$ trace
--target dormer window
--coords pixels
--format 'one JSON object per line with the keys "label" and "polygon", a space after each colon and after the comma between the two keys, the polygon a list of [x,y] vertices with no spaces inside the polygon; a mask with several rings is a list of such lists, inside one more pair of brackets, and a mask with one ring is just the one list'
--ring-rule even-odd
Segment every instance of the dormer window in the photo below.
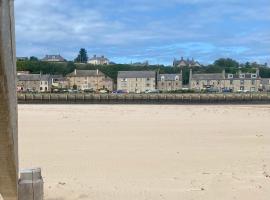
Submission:
{"label": "dormer window", "polygon": [[233,74],[228,74],[228,78],[230,79],[233,78]]}
{"label": "dormer window", "polygon": [[175,76],[175,80],[178,81],[179,80],[179,76]]}
{"label": "dormer window", "polygon": [[245,78],[245,74],[240,74],[239,78],[240,77],[241,78]]}
{"label": "dormer window", "polygon": [[251,74],[251,78],[257,78],[257,74]]}
{"label": "dormer window", "polygon": [[161,76],[161,81],[164,81],[165,80],[165,76]]}

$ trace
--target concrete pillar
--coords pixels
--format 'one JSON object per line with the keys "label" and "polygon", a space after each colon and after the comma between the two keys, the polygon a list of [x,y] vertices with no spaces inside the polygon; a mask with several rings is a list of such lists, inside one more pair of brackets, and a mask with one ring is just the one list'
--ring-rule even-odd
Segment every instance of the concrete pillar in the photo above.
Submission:
{"label": "concrete pillar", "polygon": [[41,174],[41,170],[40,168],[37,168],[33,169],[29,169],[21,170],[19,182],[19,200],[43,200],[43,180]]}
{"label": "concrete pillar", "polygon": [[17,109],[16,86],[15,80],[16,74],[16,66],[14,26],[14,0],[0,0],[0,196],[2,196],[4,200],[17,200],[18,162],[18,148],[17,141],[18,143],[17,130]]}

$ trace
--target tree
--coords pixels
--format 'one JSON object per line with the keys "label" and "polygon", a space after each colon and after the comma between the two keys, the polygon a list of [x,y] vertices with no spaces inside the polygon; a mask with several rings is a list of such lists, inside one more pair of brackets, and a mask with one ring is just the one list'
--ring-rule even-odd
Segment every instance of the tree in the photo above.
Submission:
{"label": "tree", "polygon": [[225,58],[227,59],[223,58],[221,58],[217,60],[214,62],[214,65],[222,68],[237,68],[239,67],[239,63],[236,61],[230,58]]}
{"label": "tree", "polygon": [[39,59],[37,57],[33,56],[31,56],[29,60],[32,61],[38,61]]}
{"label": "tree", "polygon": [[86,49],[82,48],[81,48],[78,55],[75,59],[74,61],[77,63],[87,63],[88,59],[88,57]]}

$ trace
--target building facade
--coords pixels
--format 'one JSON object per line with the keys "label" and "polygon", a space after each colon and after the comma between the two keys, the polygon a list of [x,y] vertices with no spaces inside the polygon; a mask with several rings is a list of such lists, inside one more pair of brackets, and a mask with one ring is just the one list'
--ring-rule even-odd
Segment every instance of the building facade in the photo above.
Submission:
{"label": "building facade", "polygon": [[256,73],[242,73],[240,70],[238,74],[226,74],[224,70],[222,73],[200,74],[193,74],[191,69],[190,72],[190,89],[193,89],[197,91],[208,89],[218,92],[226,91],[237,92],[242,92],[240,91],[248,92],[257,92],[260,90],[261,80],[259,76],[259,72],[257,69]]}
{"label": "building facade", "polygon": [[120,71],[118,72],[117,83],[117,90],[121,90],[126,91],[132,93],[142,93],[148,91],[154,91],[156,88],[156,72],[154,71]]}
{"label": "building facade", "polygon": [[270,92],[270,78],[263,78],[261,79],[261,83],[260,87],[261,91],[266,92]]}
{"label": "building facade", "polygon": [[99,57],[95,55],[87,61],[89,62],[87,63],[94,65],[109,65],[110,63],[109,59],[108,59],[103,56]]}
{"label": "building facade", "polygon": [[76,70],[75,68],[74,72],[71,73],[66,76],[69,83],[69,88],[71,88],[81,90],[89,90],[98,91],[104,89],[111,91],[113,91],[113,80],[102,72],[98,70]]}
{"label": "building facade", "polygon": [[161,74],[157,75],[157,89],[161,91],[172,91],[181,90],[182,88],[182,73],[180,74]]}
{"label": "building facade", "polygon": [[51,91],[51,77],[50,75],[32,74],[20,74],[22,75],[17,75],[17,91],[20,92],[47,92]]}

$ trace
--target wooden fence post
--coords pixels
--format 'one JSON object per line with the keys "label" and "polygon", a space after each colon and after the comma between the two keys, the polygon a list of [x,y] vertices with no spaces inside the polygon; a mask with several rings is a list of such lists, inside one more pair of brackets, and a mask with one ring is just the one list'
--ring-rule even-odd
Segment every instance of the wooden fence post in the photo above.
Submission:
{"label": "wooden fence post", "polygon": [[17,116],[17,112],[16,79],[16,65],[15,46],[14,23],[14,0],[0,0],[0,193],[5,200],[17,200],[18,196],[17,194],[18,182],[18,155]]}

